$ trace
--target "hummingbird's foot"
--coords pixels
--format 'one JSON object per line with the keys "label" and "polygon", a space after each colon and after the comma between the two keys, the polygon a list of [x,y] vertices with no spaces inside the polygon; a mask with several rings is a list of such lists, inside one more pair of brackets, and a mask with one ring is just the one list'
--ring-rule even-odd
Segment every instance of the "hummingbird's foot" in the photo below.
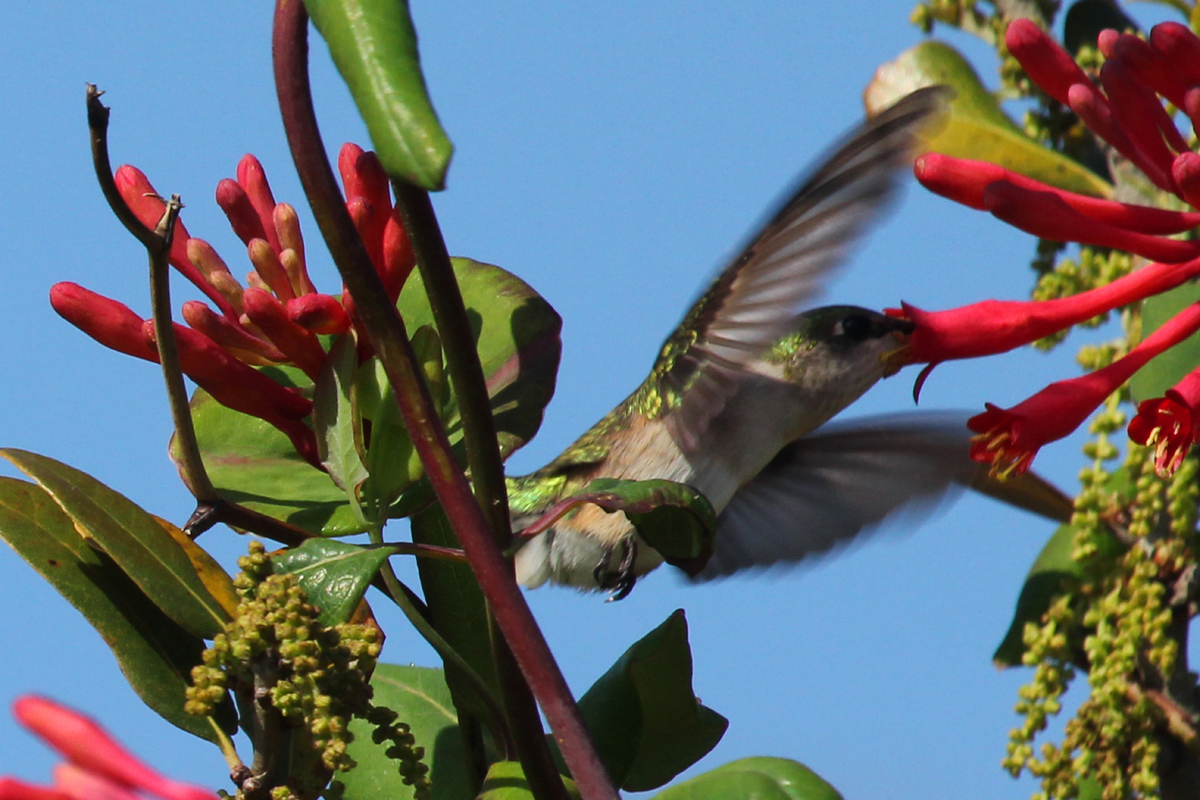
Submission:
{"label": "hummingbird's foot", "polygon": [[607,599],[608,602],[622,600],[630,594],[637,580],[634,568],[638,553],[637,541],[630,537],[623,540],[620,545],[622,553],[621,560],[615,571],[609,568],[614,548],[605,548],[604,554],[593,574],[600,589],[613,591]]}

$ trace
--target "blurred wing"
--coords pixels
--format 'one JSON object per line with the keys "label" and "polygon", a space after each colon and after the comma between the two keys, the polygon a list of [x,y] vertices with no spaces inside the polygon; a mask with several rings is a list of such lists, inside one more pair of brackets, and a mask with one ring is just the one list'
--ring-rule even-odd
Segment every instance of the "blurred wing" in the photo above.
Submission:
{"label": "blurred wing", "polygon": [[794,192],[715,281],[666,342],[651,377],[667,401],[676,438],[689,450],[724,404],[735,375],[785,332],[788,324],[801,305],[813,299],[829,272],[846,258],[852,246],[895,195],[903,175],[902,168],[910,164],[918,138],[948,100],[950,89],[932,86],[915,92],[861,126]]}
{"label": "blurred wing", "polygon": [[706,580],[751,567],[798,561],[851,539],[897,512],[927,514],[950,492],[966,485],[1060,522],[1071,516],[1072,500],[1033,473],[998,484],[986,477],[986,470],[968,459],[970,433],[965,426],[970,412],[939,412],[890,415],[827,425],[785,447],[761,473],[739,490],[719,516],[714,555],[696,579]]}

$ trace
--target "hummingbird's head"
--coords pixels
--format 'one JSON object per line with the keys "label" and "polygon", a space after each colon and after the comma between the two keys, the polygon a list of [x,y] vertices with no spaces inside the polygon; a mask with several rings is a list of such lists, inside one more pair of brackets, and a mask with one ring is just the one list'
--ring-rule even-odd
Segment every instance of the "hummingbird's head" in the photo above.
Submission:
{"label": "hummingbird's head", "polygon": [[801,388],[822,406],[838,410],[848,405],[880,379],[895,373],[896,354],[905,347],[914,328],[913,323],[855,306],[827,306],[807,311],[795,317],[792,330],[766,351],[763,360],[774,368],[776,377]]}

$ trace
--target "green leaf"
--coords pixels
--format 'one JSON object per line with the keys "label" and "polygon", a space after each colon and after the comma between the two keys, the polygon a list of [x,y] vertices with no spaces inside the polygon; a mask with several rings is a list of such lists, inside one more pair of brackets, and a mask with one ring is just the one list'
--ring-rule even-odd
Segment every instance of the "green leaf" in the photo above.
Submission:
{"label": "green leaf", "polygon": [[363,461],[360,424],[354,413],[351,396],[357,356],[354,338],[348,334],[342,334],[333,344],[323,364],[314,388],[313,427],[316,437],[319,457],[333,482],[344,491],[351,503],[357,503],[357,488],[369,477]]}
{"label": "green leaf", "polygon": [[[1161,396],[1200,365],[1200,332],[1156,357],[1134,375],[1130,382],[1131,391],[1136,402]],[[1188,283],[1167,292],[1147,298],[1142,304],[1142,327],[1143,337],[1148,336],[1189,305],[1200,301],[1200,284]]]}
{"label": "green leaf", "polygon": [[[423,592],[429,608],[430,623],[448,643],[499,696],[500,688],[496,674],[491,642],[491,627],[487,602],[468,564],[420,557],[416,562]],[[461,546],[440,506],[431,506],[413,515],[411,529],[413,543],[456,548]],[[445,675],[459,711],[482,720],[488,718],[489,712],[477,689],[453,664],[448,664]]]}
{"label": "green leaf", "polygon": [[[490,766],[477,800],[534,800],[534,795],[529,786],[519,762],[502,761],[494,763]],[[565,776],[563,780],[568,796],[576,800],[580,800],[580,794],[574,782]]]}
{"label": "green leaf", "polygon": [[[297,454],[288,438],[267,422],[224,407],[198,388],[191,399],[191,409],[199,445],[208,474],[221,496],[230,501],[320,535],[333,536],[363,532],[365,526],[348,502],[344,492],[335,485],[328,474],[307,463]],[[280,370],[272,370],[276,375],[287,374]]]}
{"label": "green leaf", "polygon": [[207,588],[188,555],[155,518],[125,497],[80,471],[49,458],[17,449],[3,449],[0,453],[44,488],[70,518],[82,535],[93,540],[142,590],[165,613],[191,633],[209,639],[221,631],[231,616]]}
{"label": "green leaf", "polygon": [[594,504],[609,512],[622,511],[646,543],[660,553],[667,562],[682,569],[690,575],[696,575],[712,555],[716,526],[716,516],[709,501],[700,493],[687,485],[665,480],[632,481],[619,479],[602,478],[591,481],[581,493],[572,496],[556,507],[556,511],[565,511],[564,505]]}
{"label": "green leaf", "polygon": [[370,583],[394,549],[387,546],[359,545],[324,539],[309,539],[298,547],[289,548],[271,557],[276,572],[295,574],[310,603],[320,609],[320,623],[329,626],[349,621]]}
{"label": "green leaf", "polygon": [[[465,304],[486,380],[502,456],[509,456],[532,438],[540,426],[544,409],[553,394],[561,350],[560,334],[561,320],[553,308],[522,280],[498,267],[462,258],[453,258],[452,262]],[[433,318],[419,273],[415,272],[407,280],[398,302],[398,307],[409,331],[433,323]],[[452,442],[461,442],[462,432],[456,407],[452,397],[447,404],[446,424]]]}
{"label": "green leaf", "polygon": [[305,6],[315,26],[327,42],[334,62],[347,85],[366,124],[376,151],[389,175],[431,191],[442,190],[453,147],[438,121],[427,92],[420,66],[416,35],[405,0],[305,0]]}
{"label": "green leaf", "polygon": [[[560,352],[560,318],[526,283],[499,268],[464,259],[452,260],[480,351],[502,452],[510,455],[537,432],[544,408],[553,394]],[[312,467],[297,455],[287,437],[266,422],[223,407],[201,390],[195,391],[191,405],[199,444],[211,480],[224,498],[322,536],[337,536],[363,532],[365,526],[328,474]],[[416,331],[433,320],[418,273],[414,273],[407,282],[398,305],[409,329]],[[388,513],[390,517],[405,515],[426,504],[429,496],[427,481],[411,486]],[[285,385],[308,386],[301,372],[291,368],[268,368],[263,369]],[[463,436],[452,397],[446,411],[452,441],[460,442]]]}
{"label": "green leaf", "polygon": [[[1075,589],[1086,577],[1084,566],[1071,558],[1076,528],[1070,525],[1062,525],[1052,535],[1035,560],[1021,589],[1012,621],[1001,643],[993,655],[993,663],[1000,668],[1020,666],[1025,649],[1023,635],[1026,622],[1040,623],[1043,615],[1063,592]],[[1115,536],[1106,533],[1100,537],[1099,557],[1120,555],[1125,548]],[[1130,489],[1123,467],[1110,477],[1113,487],[1123,494]]]}
{"label": "green leaf", "polygon": [[[108,556],[91,547],[53,498],[41,487],[12,478],[0,477],[0,537],[7,543],[85,617],[109,646],[131,687],[150,708],[171,723],[199,737],[216,742],[215,735],[207,719],[186,714],[183,709],[191,668],[200,664],[204,642],[167,617]],[[235,730],[236,717],[232,704],[227,700],[216,707],[217,723],[230,734]]]}
{"label": "green leaf", "polygon": [[654,796],[656,800],[842,800],[842,794],[801,763],[786,759],[766,757],[751,757],[732,762],[667,789]]}
{"label": "green leaf", "polygon": [[1059,188],[1097,197],[1110,197],[1114,191],[1112,185],[1084,166],[1043,146],[1025,135],[1006,115],[996,100],[983,86],[970,63],[950,45],[934,40],[928,40],[900,54],[895,60],[880,66],[863,94],[868,114],[875,114],[916,89],[938,84],[951,86],[956,93],[945,124],[928,137],[923,148],[959,158],[987,161]]}
{"label": "green leaf", "polygon": [[578,705],[603,761],[615,783],[628,791],[644,791],[660,787],[706,754],[718,743],[728,725],[727,719],[697,702],[692,689],[692,663],[684,611],[678,609],[661,625],[633,645],[581,698]]}
{"label": "green leaf", "polygon": [[[457,724],[457,715],[441,670],[412,666],[402,666],[380,663],[371,679],[375,705],[387,707],[399,713],[399,721],[409,724],[417,746],[425,749],[423,761],[430,766],[433,800],[469,800],[471,795],[463,765],[462,743]],[[383,753],[389,745],[376,745],[371,738],[372,726],[360,719],[354,719],[349,726],[355,740],[349,745],[349,754],[359,763],[355,769],[338,777],[344,786],[344,800],[373,800],[411,797],[412,789],[402,783],[397,764]]]}

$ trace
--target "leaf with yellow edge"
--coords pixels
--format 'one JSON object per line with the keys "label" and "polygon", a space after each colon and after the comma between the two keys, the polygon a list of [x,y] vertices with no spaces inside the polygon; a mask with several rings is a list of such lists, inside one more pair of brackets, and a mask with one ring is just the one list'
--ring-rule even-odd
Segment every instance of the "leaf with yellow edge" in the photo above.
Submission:
{"label": "leaf with yellow edge", "polygon": [[154,518],[167,533],[177,542],[187,555],[201,580],[218,603],[224,608],[231,618],[235,616],[239,600],[231,577],[209,553],[198,545],[187,534],[167,520],[154,516]]}
{"label": "leaf with yellow edge", "polygon": [[959,158],[987,161],[1055,187],[1095,197],[1111,198],[1115,187],[1088,168],[1061,154],[1046,148],[1026,135],[1004,112],[996,99],[982,84],[970,63],[950,45],[930,39],[902,53],[895,59],[880,66],[864,92],[864,104],[870,117],[913,91],[926,86],[947,85],[956,91],[946,122],[928,137],[923,149]]}

